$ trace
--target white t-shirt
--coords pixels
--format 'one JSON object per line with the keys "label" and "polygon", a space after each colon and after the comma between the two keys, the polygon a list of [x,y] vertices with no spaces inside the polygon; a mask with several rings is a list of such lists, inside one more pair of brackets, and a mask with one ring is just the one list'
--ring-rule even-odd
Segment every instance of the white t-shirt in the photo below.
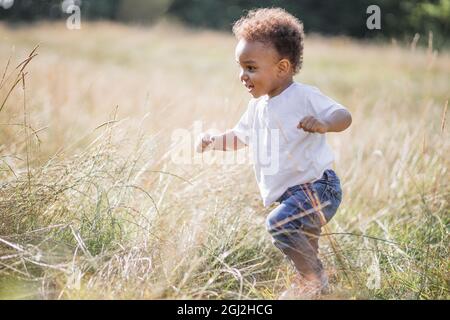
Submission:
{"label": "white t-shirt", "polygon": [[256,99],[251,99],[245,112],[232,130],[237,137],[252,148],[254,171],[263,201],[264,206],[267,207],[279,198],[289,187],[308,182],[312,182],[322,177],[324,171],[331,168],[334,158],[333,152],[326,141],[325,134],[315,133],[309,133],[297,128],[298,123],[306,116],[313,116],[319,119],[324,119],[337,110],[346,108],[323,94],[315,87],[294,82],[277,96],[270,98],[266,95]]}

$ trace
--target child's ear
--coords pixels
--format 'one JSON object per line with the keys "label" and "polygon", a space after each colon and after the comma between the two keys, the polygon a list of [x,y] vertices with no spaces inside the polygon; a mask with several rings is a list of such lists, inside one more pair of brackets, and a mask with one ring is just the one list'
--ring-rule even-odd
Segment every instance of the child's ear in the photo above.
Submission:
{"label": "child's ear", "polygon": [[284,75],[289,72],[291,68],[291,64],[289,60],[287,59],[283,59],[278,62],[278,70],[280,75]]}

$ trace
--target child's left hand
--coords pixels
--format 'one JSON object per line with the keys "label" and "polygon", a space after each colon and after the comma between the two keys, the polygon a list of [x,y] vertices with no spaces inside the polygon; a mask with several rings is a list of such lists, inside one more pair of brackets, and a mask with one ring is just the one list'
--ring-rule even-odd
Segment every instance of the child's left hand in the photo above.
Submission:
{"label": "child's left hand", "polygon": [[321,134],[328,132],[328,127],[327,123],[316,118],[312,116],[306,116],[301,120],[297,126],[298,129],[302,129],[307,132],[316,133],[323,133]]}

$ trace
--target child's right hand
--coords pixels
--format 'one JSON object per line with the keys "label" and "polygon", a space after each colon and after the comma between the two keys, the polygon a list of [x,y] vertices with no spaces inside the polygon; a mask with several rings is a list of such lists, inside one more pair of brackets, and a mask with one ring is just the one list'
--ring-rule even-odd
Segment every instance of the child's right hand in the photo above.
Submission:
{"label": "child's right hand", "polygon": [[204,133],[200,135],[200,138],[196,146],[196,150],[198,153],[202,153],[205,151],[209,150],[212,145],[214,141],[214,137],[212,136],[208,133]]}

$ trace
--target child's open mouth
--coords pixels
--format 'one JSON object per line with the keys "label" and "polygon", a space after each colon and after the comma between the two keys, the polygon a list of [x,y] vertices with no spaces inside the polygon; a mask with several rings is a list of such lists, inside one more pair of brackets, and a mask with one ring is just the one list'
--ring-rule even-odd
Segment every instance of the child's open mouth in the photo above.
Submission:
{"label": "child's open mouth", "polygon": [[253,91],[254,87],[253,85],[245,85],[248,91],[249,92]]}

